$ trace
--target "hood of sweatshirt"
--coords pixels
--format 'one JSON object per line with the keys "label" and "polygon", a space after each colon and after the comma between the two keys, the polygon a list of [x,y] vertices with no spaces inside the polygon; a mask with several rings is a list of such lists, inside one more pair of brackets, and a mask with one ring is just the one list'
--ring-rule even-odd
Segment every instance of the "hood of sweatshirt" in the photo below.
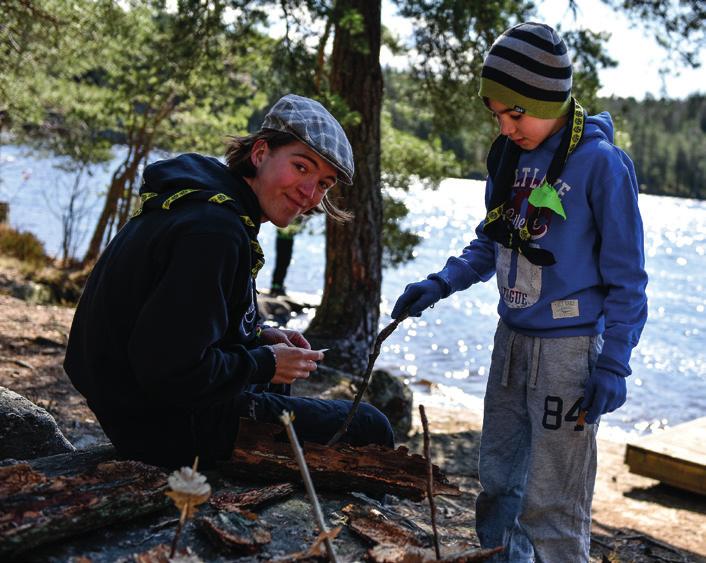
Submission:
{"label": "hood of sweatshirt", "polygon": [[606,140],[612,144],[614,141],[614,128],[611,116],[608,112],[602,112],[598,114],[587,118],[585,128],[584,135],[586,139],[595,138]]}
{"label": "hood of sweatshirt", "polygon": [[[255,224],[259,227],[259,219],[262,215],[262,210],[256,195],[242,177],[234,173],[224,164],[216,158],[193,153],[180,155],[176,157],[155,162],[145,167],[142,184],[139,192],[143,201],[147,201],[156,194],[163,197],[154,198],[161,201],[184,190],[198,190],[198,199],[207,199],[221,193],[236,200],[253,219]],[[145,211],[152,206],[145,204]]]}

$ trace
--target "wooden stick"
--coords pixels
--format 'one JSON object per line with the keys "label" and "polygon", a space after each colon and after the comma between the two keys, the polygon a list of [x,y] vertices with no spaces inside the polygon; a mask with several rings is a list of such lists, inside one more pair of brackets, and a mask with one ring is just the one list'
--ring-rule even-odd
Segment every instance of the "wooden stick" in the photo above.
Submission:
{"label": "wooden stick", "polygon": [[596,538],[592,536],[591,535],[590,541],[606,549],[613,551],[614,547],[611,545]]}
{"label": "wooden stick", "polygon": [[[284,411],[280,417],[284,425],[304,482],[308,494],[310,499],[317,524],[321,533],[325,534],[329,532],[324,520],[323,514],[310,476],[306,462],[295,431],[293,427],[290,413]],[[330,561],[337,563],[336,554],[330,537],[325,535],[324,543]]]}
{"label": "wooden stick", "polygon": [[4,362],[13,363],[21,367],[27,368],[32,371],[36,371],[36,369],[29,363],[19,359],[5,356],[0,356],[0,362]]}
{"label": "wooden stick", "polygon": [[406,311],[397,319],[384,328],[378,335],[374,344],[373,352],[369,354],[368,365],[363,380],[346,419],[340,428],[329,441],[326,445],[332,446],[336,444],[346,432],[358,408],[364,394],[368,387],[375,362],[380,353],[382,342],[392,334],[399,324],[408,318],[408,314]]}
{"label": "wooden stick", "polygon": [[188,511],[188,505],[184,505],[182,509],[176,530],[171,545],[169,557],[171,559],[175,555],[178,543],[184,523],[186,519],[187,509]]}
{"label": "wooden stick", "polygon": [[428,422],[425,411],[424,406],[420,404],[419,409],[423,429],[424,445],[424,455],[427,461],[427,495],[429,500],[435,552],[437,561],[441,559],[438,534],[436,523],[436,510],[433,492],[433,471],[430,447],[430,437],[429,433]]}
{"label": "wooden stick", "polygon": [[[621,540],[640,539],[652,543],[657,546],[663,549],[670,551],[679,555],[683,556],[683,555],[680,549],[643,534],[631,534],[629,535],[621,535],[615,536],[615,539]],[[622,529],[618,531],[622,534],[626,533]]]}
{"label": "wooden stick", "polygon": [[[189,506],[187,502],[182,508],[176,531],[172,542],[169,556],[170,560],[175,555],[177,548],[179,538],[188,513]],[[196,472],[198,466],[199,456],[196,456],[194,462],[192,470]]]}
{"label": "wooden stick", "polygon": [[585,422],[585,418],[588,412],[587,410],[581,410],[578,417],[576,424],[574,428],[575,431],[582,431],[584,430]]}

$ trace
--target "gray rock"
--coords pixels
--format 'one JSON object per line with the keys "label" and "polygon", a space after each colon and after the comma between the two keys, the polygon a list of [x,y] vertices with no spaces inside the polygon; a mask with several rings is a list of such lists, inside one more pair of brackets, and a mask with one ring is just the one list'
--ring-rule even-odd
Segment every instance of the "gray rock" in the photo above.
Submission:
{"label": "gray rock", "polygon": [[413,394],[410,388],[399,378],[383,370],[374,370],[366,394],[366,399],[387,416],[394,430],[397,441],[405,440],[410,431],[412,424]]}
{"label": "gray rock", "polygon": [[[401,379],[383,370],[374,370],[363,400],[373,405],[387,416],[393,428],[397,442],[405,441],[412,427],[413,393],[410,387]],[[298,381],[292,390],[295,395],[319,397],[325,399],[342,399],[353,400],[362,381],[360,377],[354,378],[348,373],[323,365],[319,365],[318,369],[312,373],[308,379]],[[351,386],[351,380],[355,381],[355,385]]]}
{"label": "gray rock", "polygon": [[29,281],[25,283],[11,283],[10,292],[13,297],[35,304],[51,304],[56,302],[56,300],[51,289],[46,285],[32,281]]}
{"label": "gray rock", "polygon": [[0,387],[0,459],[11,458],[27,460],[57,454],[75,451],[74,446],[64,437],[55,420],[46,410],[36,405],[24,397],[4,387]]}

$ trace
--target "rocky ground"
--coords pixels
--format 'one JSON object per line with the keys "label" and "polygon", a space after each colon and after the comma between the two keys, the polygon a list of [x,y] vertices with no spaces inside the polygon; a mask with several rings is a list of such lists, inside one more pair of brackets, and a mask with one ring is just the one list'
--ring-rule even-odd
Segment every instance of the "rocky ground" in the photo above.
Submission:
{"label": "rocky ground", "polygon": [[[649,479],[630,474],[623,462],[624,444],[602,441],[600,445],[599,471],[594,500],[594,522],[591,560],[597,562],[706,561],[706,498],[676,490]],[[105,441],[105,437],[91,412],[64,375],[61,365],[73,312],[73,308],[49,305],[38,305],[8,295],[22,280],[22,276],[10,267],[0,266],[0,385],[25,396],[51,413],[68,439],[78,448],[85,448]],[[426,408],[432,431],[432,444],[434,460],[464,492],[463,496],[452,499],[439,498],[438,504],[442,543],[449,548],[461,543],[475,543],[473,501],[479,490],[477,475],[477,455],[479,440],[480,414],[458,409]],[[428,511],[423,504],[400,502],[396,508],[427,529]],[[415,420],[415,429],[406,442],[412,451],[421,451],[419,424]]]}

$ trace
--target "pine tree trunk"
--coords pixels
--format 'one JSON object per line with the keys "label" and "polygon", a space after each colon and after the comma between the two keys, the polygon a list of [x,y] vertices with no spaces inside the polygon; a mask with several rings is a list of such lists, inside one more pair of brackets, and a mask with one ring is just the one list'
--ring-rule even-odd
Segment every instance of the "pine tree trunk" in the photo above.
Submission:
{"label": "pine tree trunk", "polygon": [[88,248],[82,262],[84,266],[95,261],[103,249],[109,224],[114,223],[120,202],[124,195],[126,187],[134,180],[140,165],[148,156],[150,149],[149,145],[129,147],[128,154],[117,170],[114,172],[102,211],[95,228]]}
{"label": "pine tree trunk", "polygon": [[334,198],[338,205],[354,213],[353,221],[343,224],[327,221],[326,260],[323,300],[306,334],[314,346],[331,348],[326,354],[327,364],[347,370],[363,371],[378,328],[382,273],[382,200],[380,176],[380,120],[383,90],[382,74],[379,61],[381,34],[381,1],[357,0],[341,0],[336,4],[339,15],[354,10],[363,17],[364,29],[355,35],[337,22],[332,55],[331,90],[347,103],[350,110],[359,113],[357,124],[344,127],[354,150],[355,170],[354,185],[335,188]]}
{"label": "pine tree trunk", "polygon": [[162,121],[170,116],[176,107],[177,96],[170,92],[157,108],[155,112],[146,118],[132,124],[128,129],[127,155],[113,175],[103,209],[82,262],[84,266],[96,261],[105,244],[112,234],[112,226],[117,223],[118,229],[123,226],[127,219],[131,202],[134,183],[138,170],[142,163],[146,162],[152,149],[156,131]]}

